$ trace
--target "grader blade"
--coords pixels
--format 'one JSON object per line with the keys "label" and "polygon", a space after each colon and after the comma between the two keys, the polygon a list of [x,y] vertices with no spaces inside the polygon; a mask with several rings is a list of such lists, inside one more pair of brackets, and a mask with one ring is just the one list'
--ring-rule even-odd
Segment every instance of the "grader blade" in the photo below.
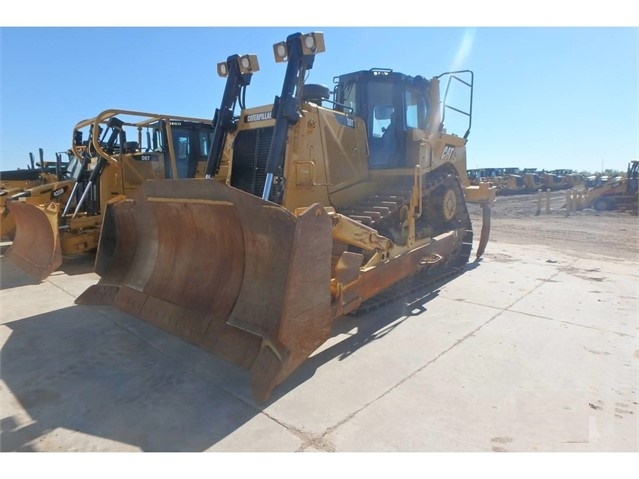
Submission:
{"label": "grader blade", "polygon": [[332,317],[330,304],[331,222],[323,207],[314,205],[298,216],[277,205],[212,180],[196,180],[146,181],[134,197],[107,206],[96,259],[96,271],[101,277],[99,282],[84,292],[75,302],[81,304],[109,304],[249,370],[253,394],[259,402],[266,401],[275,386],[280,383],[329,337]]}
{"label": "grader blade", "polygon": [[16,224],[15,235],[11,245],[5,255],[29,274],[41,282],[62,264],[62,256],[58,225],[59,212],[60,204],[55,202],[49,203],[44,206],[39,206],[19,201],[8,201],[6,205]]}

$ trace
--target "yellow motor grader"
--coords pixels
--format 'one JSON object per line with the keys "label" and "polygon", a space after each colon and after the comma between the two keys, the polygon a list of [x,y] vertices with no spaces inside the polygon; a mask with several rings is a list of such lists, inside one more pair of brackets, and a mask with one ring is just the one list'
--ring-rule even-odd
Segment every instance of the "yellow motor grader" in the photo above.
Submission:
{"label": "yellow motor grader", "polygon": [[[419,278],[421,285],[459,273],[465,268],[473,247],[473,231],[467,203],[479,203],[483,209],[483,227],[476,254],[479,258],[486,245],[496,189],[485,183],[470,186],[466,172],[466,145],[471,125],[473,77],[472,71],[450,72],[429,79],[378,68],[336,76],[332,94],[327,86],[304,83],[318,53],[324,52],[324,37],[320,32],[296,33],[274,46],[275,61],[287,63],[281,94],[270,105],[234,111],[243,77],[255,70],[256,56],[231,56],[217,66],[219,74],[227,78],[221,105],[215,114],[215,127],[204,179],[146,180],[132,197],[108,203],[94,267],[102,279],[75,300],[80,304],[110,304],[249,370],[253,394],[260,403],[329,337],[334,320],[374,302],[380,292],[401,291],[405,280]],[[463,111],[440,97],[440,83],[469,90],[471,106]],[[458,110],[466,116],[468,128],[462,137],[446,132],[444,116]]]}
{"label": "yellow motor grader", "polygon": [[64,183],[56,183],[51,190],[56,199],[37,195],[35,189],[9,196],[5,205],[16,223],[15,237],[5,255],[36,279],[43,280],[61,265],[64,257],[95,251],[102,226],[102,210],[113,199],[129,197],[146,179],[183,178],[203,177],[213,131],[212,120],[116,109],[102,111],[96,117],[79,122],[74,128],[72,142],[72,158],[66,168],[67,174]]}

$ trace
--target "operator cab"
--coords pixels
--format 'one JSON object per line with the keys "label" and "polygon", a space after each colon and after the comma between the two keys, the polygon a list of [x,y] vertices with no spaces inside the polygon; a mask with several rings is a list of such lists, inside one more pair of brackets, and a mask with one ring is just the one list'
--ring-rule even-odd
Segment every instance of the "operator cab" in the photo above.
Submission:
{"label": "operator cab", "polygon": [[336,104],[336,109],[362,118],[366,125],[370,156],[369,167],[375,169],[406,167],[406,132],[410,129],[426,130],[429,106],[428,95],[428,81],[420,76],[412,77],[386,69],[373,69],[368,71],[361,71],[336,77],[336,84],[333,94]]}
{"label": "operator cab", "polygon": [[[213,135],[213,125],[181,120],[171,120],[169,125],[163,120],[151,126],[153,130],[153,151],[163,152],[167,179],[172,178],[168,140],[172,138],[175,155],[178,178],[195,178],[199,162],[206,162]],[[170,136],[167,130],[167,125],[170,129]]]}

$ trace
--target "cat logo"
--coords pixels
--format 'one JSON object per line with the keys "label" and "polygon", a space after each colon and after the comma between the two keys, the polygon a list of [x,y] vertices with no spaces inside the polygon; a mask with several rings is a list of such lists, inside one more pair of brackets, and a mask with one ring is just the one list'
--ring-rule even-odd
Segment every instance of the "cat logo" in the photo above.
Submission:
{"label": "cat logo", "polygon": [[264,112],[247,115],[245,117],[245,122],[247,123],[259,121],[263,121],[272,119],[272,113],[273,112],[269,111],[268,112]]}
{"label": "cat logo", "polygon": [[335,113],[335,117],[337,121],[340,125],[345,126],[351,128],[355,128],[355,122],[354,118],[349,117],[342,114]]}
{"label": "cat logo", "polygon": [[444,147],[441,158],[444,161],[453,161],[456,157],[455,150],[455,146],[453,145],[448,144]]}

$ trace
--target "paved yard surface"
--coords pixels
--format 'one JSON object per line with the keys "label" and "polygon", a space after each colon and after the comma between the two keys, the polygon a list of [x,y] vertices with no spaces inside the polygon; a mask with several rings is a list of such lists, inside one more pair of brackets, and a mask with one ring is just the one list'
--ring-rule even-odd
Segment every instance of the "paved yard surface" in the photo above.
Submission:
{"label": "paved yard surface", "polygon": [[73,259],[39,285],[6,258],[0,257],[0,451],[41,451],[346,452],[638,452],[638,308],[637,217],[607,216],[622,221],[631,240],[624,253],[580,247],[581,237],[571,249],[565,235],[558,244],[543,239],[544,226],[560,224],[573,231],[579,223],[601,219],[587,213],[565,217],[559,212],[523,219],[530,241],[511,230],[518,218],[501,216],[496,208],[492,238],[484,258],[454,280],[364,315],[346,317],[336,323],[333,336],[261,406],[250,395],[247,373],[143,322],[111,308],[74,305],[74,299],[97,279],[90,258]]}

